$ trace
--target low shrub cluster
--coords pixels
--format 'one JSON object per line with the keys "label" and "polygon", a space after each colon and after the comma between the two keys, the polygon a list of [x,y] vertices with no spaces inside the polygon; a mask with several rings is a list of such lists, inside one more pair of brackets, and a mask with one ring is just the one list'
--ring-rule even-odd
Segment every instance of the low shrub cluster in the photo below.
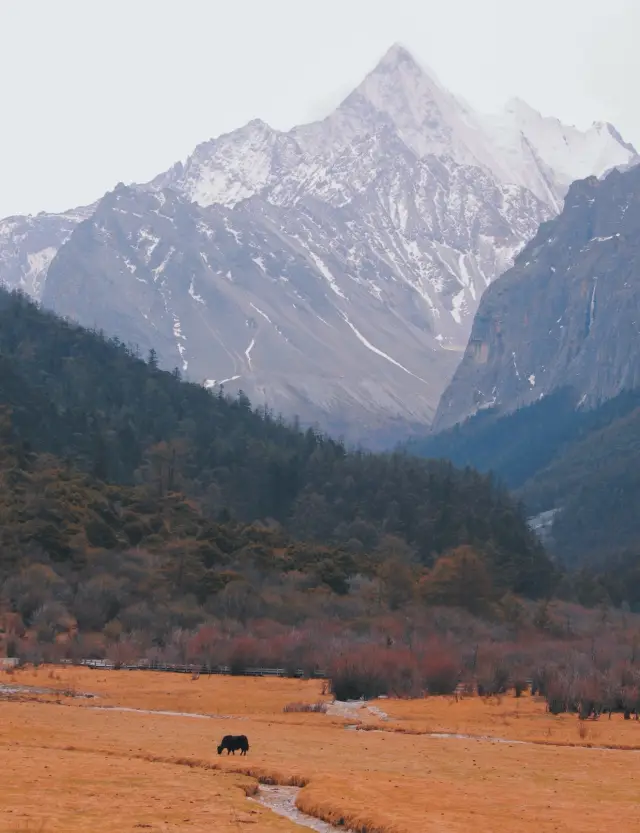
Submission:
{"label": "low shrub cluster", "polygon": [[357,644],[331,656],[326,673],[331,683],[331,691],[338,700],[371,699],[382,695],[400,697],[415,697],[430,694],[435,695],[454,694],[463,674],[462,660],[458,649],[453,646],[444,646],[432,638],[426,645],[418,645],[411,648],[404,646],[381,646],[371,643]]}
{"label": "low shrub cluster", "polygon": [[328,703],[321,701],[314,703],[309,703],[295,702],[287,704],[283,709],[283,712],[288,713],[326,713],[328,709]]}
{"label": "low shrub cluster", "polygon": [[625,719],[629,720],[633,714],[636,720],[640,719],[640,666],[627,662],[612,665],[608,663],[600,664],[596,661],[587,667],[584,663],[555,665],[541,669],[533,684],[533,690],[546,698],[549,711],[553,714],[576,713],[581,720],[597,719],[603,714],[608,714],[609,718],[615,713],[623,714]]}
{"label": "low shrub cluster", "polygon": [[[339,701],[383,696],[412,697],[435,695],[520,696],[526,691],[546,699],[550,713],[572,712],[585,719],[619,712],[628,718],[640,715],[640,617],[625,611],[589,610],[565,603],[505,605],[510,614],[497,620],[486,620],[459,609],[417,606],[390,614],[383,608],[357,608],[362,615],[354,617],[349,601],[335,604],[336,598],[327,593],[327,605],[318,607],[319,616],[301,616],[294,626],[273,619],[217,617],[193,628],[176,627],[159,638],[145,628],[114,628],[112,632],[58,634],[56,638],[41,639],[37,628],[25,629],[18,613],[0,615],[0,639],[4,639],[6,652],[30,663],[89,660],[106,660],[119,667],[134,664],[178,664],[202,671],[224,668],[237,675],[258,668],[278,669],[282,674],[326,677],[328,690]],[[287,707],[288,711],[322,711],[321,704],[295,703]]]}

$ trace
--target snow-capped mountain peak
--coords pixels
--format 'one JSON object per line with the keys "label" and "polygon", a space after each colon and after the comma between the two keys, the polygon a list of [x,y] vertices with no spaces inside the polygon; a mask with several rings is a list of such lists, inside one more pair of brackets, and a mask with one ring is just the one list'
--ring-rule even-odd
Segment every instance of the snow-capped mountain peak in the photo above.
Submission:
{"label": "snow-capped mountain peak", "polygon": [[[420,156],[434,155],[438,156],[449,155],[461,163],[473,163],[474,155],[469,146],[469,138],[466,134],[465,113],[457,99],[446,90],[418,64],[406,50],[395,45],[356,90],[341,104],[341,109],[357,111],[362,108],[361,98],[369,105],[376,120],[387,117],[405,143]],[[365,118],[371,114],[364,112]]]}
{"label": "snow-capped mountain peak", "polygon": [[72,213],[0,220],[0,280],[24,289],[56,311],[147,349],[154,347],[165,367],[178,367],[195,381],[245,390],[253,401],[361,439],[391,425],[428,422],[466,344],[473,317],[485,288],[504,271],[541,223],[560,210],[568,179],[632,161],[636,154],[608,124],[596,124],[585,133],[549,119],[516,99],[499,116],[485,117],[452,93],[401,46],[395,44],[349,96],[325,119],[283,133],[259,119],[198,145],[190,156],[144,186],[119,186],[90,208]]}
{"label": "snow-capped mountain peak", "polygon": [[[514,117],[519,123],[526,123],[529,121],[536,121],[542,118],[541,114],[528,104],[528,103],[517,97],[511,97],[506,103],[504,107],[504,112],[509,115]],[[558,119],[551,117],[552,121],[560,123]]]}
{"label": "snow-capped mountain peak", "polygon": [[412,65],[418,70],[422,69],[413,56],[405,46],[398,41],[392,45],[378,62],[375,70],[393,69],[401,64]]}
{"label": "snow-capped mountain peak", "polygon": [[617,130],[606,122],[594,122],[585,132],[574,126],[563,125],[557,118],[542,115],[520,99],[511,99],[507,104],[502,118],[514,135],[512,141],[516,142],[515,133],[525,137],[542,161],[553,171],[560,190],[564,192],[571,182],[593,175],[599,176],[613,167],[627,165],[639,157],[634,147],[623,140]]}
{"label": "snow-capped mountain peak", "polygon": [[479,167],[502,184],[527,188],[555,212],[560,210],[564,194],[571,181],[629,163],[638,156],[613,128],[598,122],[585,132],[562,124],[557,118],[545,117],[520,99],[512,98],[499,116],[485,116],[474,111],[468,104],[448,91],[432,71],[426,71],[402,45],[396,43],[334,112],[321,121],[298,127],[284,134],[257,118],[237,130],[200,144],[189,158],[152,182],[154,188],[173,187],[202,206],[217,204],[232,206],[265,190],[276,189],[283,195],[283,179],[288,179],[286,194],[301,193],[301,188],[291,188],[291,176],[299,183],[314,183],[347,149],[382,130],[390,131],[418,158],[433,156],[463,165]]}
{"label": "snow-capped mountain peak", "polygon": [[261,119],[254,119],[241,128],[200,144],[185,163],[179,163],[167,172],[156,178],[151,184],[152,188],[161,189],[168,186],[176,188],[195,202],[203,206],[218,204],[232,206],[256,194],[269,184],[278,173],[283,163],[288,166],[299,161],[300,151],[296,144],[285,134],[273,129]]}
{"label": "snow-capped mountain peak", "polygon": [[460,164],[479,164],[473,148],[477,131],[473,116],[462,103],[443,87],[435,76],[424,69],[403,46],[395,44],[383,57],[374,68],[333,113],[322,121],[297,128],[292,132],[300,146],[310,155],[331,152],[339,152],[357,138],[374,132],[383,125],[391,127],[408,147],[419,157],[430,155],[451,157]]}

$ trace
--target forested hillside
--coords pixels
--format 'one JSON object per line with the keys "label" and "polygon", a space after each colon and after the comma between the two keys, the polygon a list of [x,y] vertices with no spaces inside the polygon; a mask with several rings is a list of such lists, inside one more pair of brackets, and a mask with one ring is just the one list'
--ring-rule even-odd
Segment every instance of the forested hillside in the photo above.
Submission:
{"label": "forested hillside", "polygon": [[3,402],[11,406],[13,430],[32,451],[53,453],[99,479],[120,484],[144,484],[157,498],[178,490],[196,499],[207,517],[233,517],[246,521],[271,519],[285,525],[299,539],[347,544],[354,550],[375,549],[383,535],[398,535],[414,550],[418,562],[428,566],[439,553],[463,543],[486,549],[487,556],[499,563],[517,592],[536,593],[546,589],[549,573],[547,560],[506,492],[472,471],[456,471],[450,464],[426,462],[401,454],[377,455],[360,452],[348,453],[341,444],[310,430],[303,433],[268,414],[254,412],[245,396],[231,401],[156,368],[153,355],[143,362],[126,347],[48,315],[19,295],[2,295],[0,314],[0,382]]}
{"label": "forested hillside", "polygon": [[21,616],[22,627],[54,635],[64,622],[80,629],[114,633],[144,630],[164,639],[173,627],[191,627],[211,616],[262,617],[290,623],[313,613],[319,617],[356,616],[374,599],[378,613],[417,603],[459,605],[481,615],[493,615],[509,592],[531,597],[548,596],[557,578],[555,569],[507,492],[476,472],[400,454],[380,455],[352,451],[313,430],[302,432],[266,412],[255,412],[244,395],[232,400],[180,380],[179,374],[159,371],[153,355],[143,359],[130,348],[45,313],[21,295],[0,293],[0,515],[2,519],[1,598],[4,611]]}
{"label": "forested hillside", "polygon": [[640,390],[627,391],[597,408],[586,410],[578,408],[575,394],[565,388],[528,407],[502,417],[488,410],[447,431],[410,444],[409,450],[425,456],[448,458],[457,466],[471,466],[486,473],[491,471],[521,499],[530,515],[558,508],[552,530],[554,551],[570,568],[588,564],[601,566],[615,560],[618,570],[628,569],[635,559],[640,565],[640,521],[637,510],[640,492]]}
{"label": "forested hillside", "polygon": [[535,404],[505,416],[491,409],[482,410],[467,420],[447,430],[410,441],[406,446],[409,452],[423,457],[449,459],[456,466],[470,466],[482,472],[492,471],[508,488],[517,488],[552,460],[566,444],[576,437],[582,415],[576,411],[576,397],[566,389],[546,397]]}

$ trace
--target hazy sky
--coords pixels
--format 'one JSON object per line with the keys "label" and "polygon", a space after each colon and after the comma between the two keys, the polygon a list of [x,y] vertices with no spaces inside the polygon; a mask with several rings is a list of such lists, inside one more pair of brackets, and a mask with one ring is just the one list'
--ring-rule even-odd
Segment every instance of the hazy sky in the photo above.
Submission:
{"label": "hazy sky", "polygon": [[611,120],[628,140],[640,147],[640,105],[636,89],[640,73],[640,2],[636,0],[261,0],[0,0],[0,216],[22,212],[55,211],[90,202],[120,181],[145,181],[183,157],[199,142],[259,117],[280,129],[322,116],[359,82],[393,42],[402,42],[418,59],[432,67],[445,85],[482,110],[498,110],[509,97],[517,95],[545,114],[585,127],[595,120]]}

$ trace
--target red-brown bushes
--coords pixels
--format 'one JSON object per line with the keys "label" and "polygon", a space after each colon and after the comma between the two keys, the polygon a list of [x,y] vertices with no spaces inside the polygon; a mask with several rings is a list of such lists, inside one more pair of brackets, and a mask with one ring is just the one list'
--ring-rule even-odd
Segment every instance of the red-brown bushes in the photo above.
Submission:
{"label": "red-brown bushes", "polygon": [[261,621],[249,629],[239,630],[227,623],[223,626],[205,625],[190,635],[184,647],[185,661],[205,667],[229,666],[231,673],[241,673],[251,668],[278,668],[293,676],[301,671],[305,676],[317,672],[322,656],[316,645],[317,637],[307,631],[287,629],[277,623]]}
{"label": "red-brown bushes", "polygon": [[272,646],[267,642],[248,635],[234,638],[230,643],[227,661],[231,674],[240,674],[249,668],[262,667],[273,667],[273,653]]}
{"label": "red-brown bushes", "polygon": [[107,659],[112,662],[115,668],[120,668],[135,663],[140,654],[140,646],[134,640],[125,638],[118,641],[109,646],[106,653]]}
{"label": "red-brown bushes", "polygon": [[431,695],[446,695],[454,693],[461,678],[462,664],[459,653],[451,646],[447,646],[434,639],[429,642],[419,664],[422,683],[427,693]]}
{"label": "red-brown bushes", "polygon": [[199,628],[190,638],[187,645],[187,650],[189,661],[209,666],[216,666],[221,664],[226,650],[226,640],[219,628],[205,625]]}
{"label": "red-brown bushes", "polygon": [[408,696],[417,694],[419,690],[419,678],[417,658],[409,649],[391,649],[369,644],[362,644],[344,650],[329,661],[327,671],[331,684],[331,691],[338,700],[371,699],[382,695],[401,696]]}
{"label": "red-brown bushes", "polygon": [[412,696],[453,694],[460,680],[462,664],[459,653],[456,648],[436,639],[432,639],[425,645],[417,645],[410,649],[406,647],[383,647],[371,644],[364,644],[344,649],[330,660],[327,670],[333,692],[339,700],[377,697],[383,695],[402,697]]}

